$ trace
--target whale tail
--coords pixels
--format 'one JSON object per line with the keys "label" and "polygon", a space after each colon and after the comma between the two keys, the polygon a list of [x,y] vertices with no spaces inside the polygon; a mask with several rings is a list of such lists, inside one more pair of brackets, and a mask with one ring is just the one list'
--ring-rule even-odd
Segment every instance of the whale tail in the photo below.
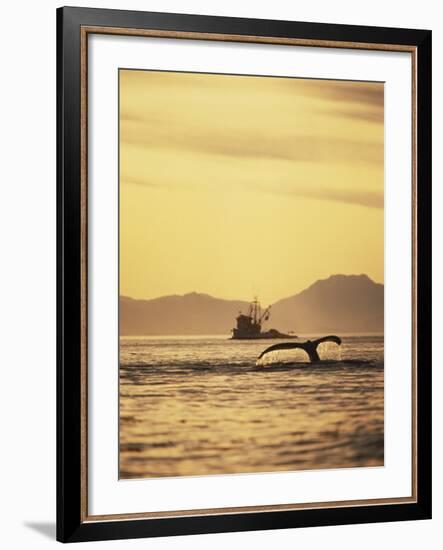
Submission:
{"label": "whale tail", "polygon": [[301,349],[305,351],[308,355],[311,362],[316,362],[320,360],[317,350],[318,345],[324,342],[332,342],[341,345],[341,340],[338,336],[334,335],[329,335],[317,339],[313,341],[309,340],[305,342],[288,342],[276,344],[271,346],[267,348],[259,355],[258,359],[261,359],[264,355],[273,351],[283,350],[290,349]]}

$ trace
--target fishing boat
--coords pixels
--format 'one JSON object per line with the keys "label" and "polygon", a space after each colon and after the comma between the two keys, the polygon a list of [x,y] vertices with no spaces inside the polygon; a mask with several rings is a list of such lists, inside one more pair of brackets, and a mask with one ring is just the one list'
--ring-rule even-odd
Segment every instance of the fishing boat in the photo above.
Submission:
{"label": "fishing boat", "polygon": [[290,338],[296,338],[297,336],[293,334],[288,334],[282,333],[277,330],[272,328],[266,331],[262,331],[262,323],[269,320],[271,305],[264,309],[262,309],[257,297],[250,303],[247,315],[240,312],[236,319],[237,325],[236,327],[232,329],[232,335],[231,339],[240,340],[265,339]]}

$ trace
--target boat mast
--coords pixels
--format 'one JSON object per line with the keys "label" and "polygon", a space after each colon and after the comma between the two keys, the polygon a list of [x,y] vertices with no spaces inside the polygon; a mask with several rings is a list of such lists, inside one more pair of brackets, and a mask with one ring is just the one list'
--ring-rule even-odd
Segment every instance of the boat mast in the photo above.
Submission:
{"label": "boat mast", "polygon": [[254,324],[258,324],[259,323],[260,315],[260,305],[258,301],[258,297],[254,297],[253,304],[252,302],[253,320]]}
{"label": "boat mast", "polygon": [[263,320],[267,321],[268,320],[270,316],[270,312],[271,306],[268,306],[263,312],[260,317],[259,320],[260,324]]}
{"label": "boat mast", "polygon": [[254,325],[261,325],[262,321],[266,321],[269,319],[271,306],[268,306],[266,309],[262,310],[261,305],[259,301],[257,296],[255,296],[253,301],[251,302],[249,310],[249,316],[251,320]]}

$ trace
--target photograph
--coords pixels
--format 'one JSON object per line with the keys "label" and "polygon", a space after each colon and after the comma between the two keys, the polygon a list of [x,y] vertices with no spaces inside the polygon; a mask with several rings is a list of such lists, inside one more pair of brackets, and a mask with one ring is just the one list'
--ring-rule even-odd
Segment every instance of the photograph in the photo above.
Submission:
{"label": "photograph", "polygon": [[150,70],[118,68],[119,163],[119,480],[375,467],[384,467],[384,254],[384,132],[384,82]]}

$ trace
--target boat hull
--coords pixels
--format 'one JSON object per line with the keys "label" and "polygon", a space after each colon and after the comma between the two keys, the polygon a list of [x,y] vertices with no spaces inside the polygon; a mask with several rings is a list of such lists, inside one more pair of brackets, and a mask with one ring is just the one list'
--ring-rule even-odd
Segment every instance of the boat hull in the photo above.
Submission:
{"label": "boat hull", "polygon": [[254,340],[275,339],[293,339],[297,338],[297,335],[292,335],[276,332],[264,332],[257,335],[234,335],[230,338],[233,340]]}

